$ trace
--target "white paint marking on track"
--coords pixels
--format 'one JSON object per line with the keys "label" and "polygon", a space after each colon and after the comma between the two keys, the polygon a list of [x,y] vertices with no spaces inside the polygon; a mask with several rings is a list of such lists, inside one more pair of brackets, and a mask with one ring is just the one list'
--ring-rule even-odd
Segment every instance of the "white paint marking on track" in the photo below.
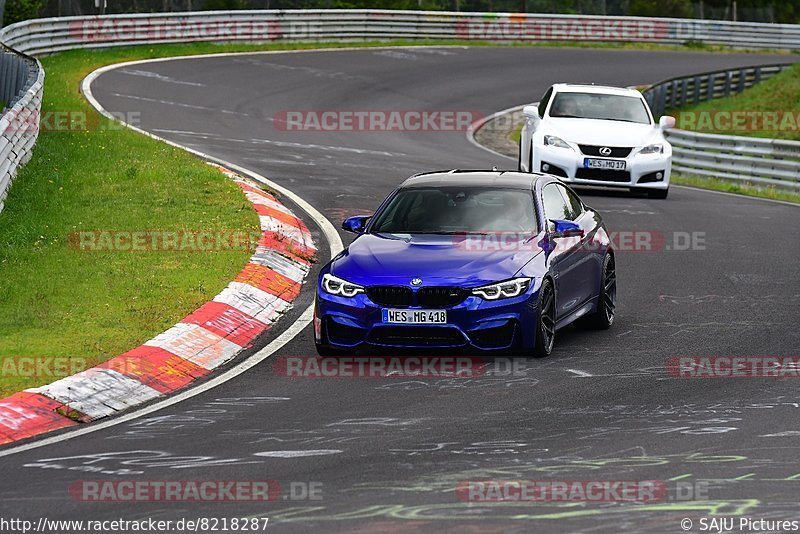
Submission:
{"label": "white paint marking on track", "polygon": [[219,113],[249,116],[249,114],[230,110],[188,104],[145,97],[116,93],[112,93],[112,95],[121,98],[143,101],[177,107],[181,107],[206,111],[219,112]]}
{"label": "white paint marking on track", "polygon": [[255,456],[281,458],[294,458],[327,455],[340,453],[343,451],[336,449],[330,449],[328,450],[293,450],[273,451],[269,451],[257,453],[254,454]]}
{"label": "white paint marking on track", "polygon": [[121,69],[121,73],[133,76],[145,77],[168,83],[200,87],[205,87],[206,85],[202,83],[178,80],[174,78],[149,71],[133,69],[135,70]]}
{"label": "white paint marking on track", "polygon": [[580,377],[591,377],[595,375],[593,375],[587,372],[575,369],[566,369],[566,371],[574,374]]}
{"label": "white paint marking on track", "polygon": [[[227,371],[207,381],[168,398],[124,415],[96,423],[54,436],[0,451],[0,458],[68,440],[133,420],[176,404],[205,392],[225,383],[264,361],[298,335],[313,320],[313,304],[304,310],[300,317],[283,332],[258,352]],[[132,130],[227,167],[266,185],[289,199],[307,214],[321,229],[328,243],[331,257],[343,250],[343,244],[337,230],[324,215],[296,193],[278,184],[255,172],[236,164],[175,143],[123,122],[122,124]],[[119,119],[103,108],[91,92],[91,85],[96,78],[108,71],[129,66],[169,60],[187,59],[187,55],[180,57],[135,61],[106,66],[92,72],[82,81],[81,90],[91,105],[106,117],[115,120]],[[236,54],[211,54],[211,56],[230,55]],[[194,58],[203,56],[188,56]]]}

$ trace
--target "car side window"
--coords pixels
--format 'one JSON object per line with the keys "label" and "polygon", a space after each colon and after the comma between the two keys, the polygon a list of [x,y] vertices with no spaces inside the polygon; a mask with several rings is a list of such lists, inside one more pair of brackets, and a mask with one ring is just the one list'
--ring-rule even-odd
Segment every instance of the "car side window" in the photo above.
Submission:
{"label": "car side window", "polygon": [[538,107],[538,111],[540,118],[544,118],[544,114],[550,99],[553,91],[551,86],[546,92],[541,99]]}
{"label": "car side window", "polygon": [[580,200],[574,192],[564,186],[558,185],[559,189],[564,196],[568,207],[570,211],[570,215],[567,219],[573,221],[578,220],[585,210]]}
{"label": "car side window", "polygon": [[549,184],[544,186],[542,193],[542,200],[545,217],[549,220],[551,219],[570,220],[571,210],[561,193],[557,184]]}

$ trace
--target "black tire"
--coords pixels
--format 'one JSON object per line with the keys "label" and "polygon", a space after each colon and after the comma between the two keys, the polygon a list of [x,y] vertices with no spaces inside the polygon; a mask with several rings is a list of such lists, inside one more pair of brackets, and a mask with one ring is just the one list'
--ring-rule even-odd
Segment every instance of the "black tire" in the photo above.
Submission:
{"label": "black tire", "polygon": [[552,284],[549,279],[545,278],[539,292],[539,317],[537,322],[537,326],[534,349],[534,357],[541,358],[549,356],[552,352],[554,346],[555,336],[555,326],[556,308],[555,293]]}
{"label": "black tire", "polygon": [[664,199],[668,198],[669,188],[661,190],[659,189],[649,190],[648,193],[649,198],[658,199]]}
{"label": "black tire", "polygon": [[616,282],[615,261],[613,255],[607,253],[603,261],[601,276],[597,310],[591,314],[584,316],[576,322],[576,326],[587,329],[598,330],[609,329],[612,325],[615,317],[616,297]]}

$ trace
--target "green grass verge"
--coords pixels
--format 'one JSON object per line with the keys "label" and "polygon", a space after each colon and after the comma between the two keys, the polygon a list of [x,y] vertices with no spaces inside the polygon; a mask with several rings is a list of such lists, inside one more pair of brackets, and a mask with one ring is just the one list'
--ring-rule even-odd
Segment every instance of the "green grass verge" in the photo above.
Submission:
{"label": "green grass verge", "polygon": [[[677,127],[704,133],[713,133],[793,140],[800,140],[800,64],[796,64],[783,72],[738,94],[674,110],[669,113],[677,118]],[[753,132],[743,116],[741,126],[731,129],[725,129],[733,116],[729,112],[763,112],[753,124],[759,130]],[[767,112],[773,112],[775,126],[770,124],[768,129],[762,129],[764,119],[768,117]]]}
{"label": "green grass verge", "polygon": [[[246,250],[159,252],[89,252],[76,250],[67,243],[70,233],[88,230],[134,230],[201,231],[206,229],[257,232],[258,218],[239,188],[218,171],[183,151],[113,125],[95,113],[79,93],[80,79],[97,67],[123,59],[134,59],[153,55],[147,49],[103,52],[71,52],[42,59],[46,72],[43,109],[47,111],[87,112],[100,126],[89,131],[42,132],[32,158],[14,182],[0,218],[0,396],[53,381],[133,348],[170,326],[219,292],[244,266],[251,252]],[[32,361],[46,365],[31,366]]]}
{"label": "green grass verge", "polygon": [[519,143],[521,139],[521,132],[524,125],[525,124],[520,124],[519,126],[514,129],[510,135],[510,139],[511,139],[516,142]]}
{"label": "green grass verge", "polygon": [[[68,234],[83,230],[257,230],[257,218],[237,187],[197,159],[177,149],[115,126],[97,115],[79,93],[80,80],[100,66],[126,61],[183,55],[266,50],[421,45],[581,47],[632,50],[666,50],[722,52],[733,50],[694,43],[685,46],[621,43],[552,42],[548,43],[497,43],[461,40],[408,41],[389,42],[266,44],[261,45],[196,43],[66,52],[42,59],[46,72],[44,111],[85,111],[100,127],[90,131],[42,132],[33,157],[15,181],[0,217],[0,396],[51,381],[129,350],[175,323],[221,290],[247,261],[248,250],[204,252],[81,252],[67,246]],[[72,359],[67,369],[22,367],[21,362],[46,361]]]}
{"label": "green grass verge", "polygon": [[673,174],[670,181],[675,184],[731,193],[760,198],[785,201],[800,204],[800,192],[795,192],[790,190],[769,186],[764,186],[746,182],[737,182],[715,178],[708,178]]}

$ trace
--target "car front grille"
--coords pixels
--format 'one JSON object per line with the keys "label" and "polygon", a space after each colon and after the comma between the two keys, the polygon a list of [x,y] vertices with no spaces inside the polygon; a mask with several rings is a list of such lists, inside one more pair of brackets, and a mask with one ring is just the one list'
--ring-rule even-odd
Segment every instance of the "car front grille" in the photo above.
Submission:
{"label": "car front grille", "polygon": [[424,327],[412,326],[376,326],[370,333],[368,341],[374,344],[399,347],[408,346],[441,347],[440,348],[461,346],[465,344],[465,338],[456,328],[444,326],[428,326]]}
{"label": "car front grille", "polygon": [[413,302],[413,293],[410,288],[399,286],[372,286],[366,288],[366,294],[372,301],[381,306],[410,306]]}
{"label": "car front grille", "polygon": [[596,169],[580,168],[576,170],[576,178],[580,179],[591,180],[617,182],[630,182],[630,172],[604,169]]}
{"label": "car front grille", "polygon": [[441,308],[454,306],[459,304],[465,300],[470,293],[468,290],[452,287],[426,287],[420,289],[417,293],[417,301],[418,305],[424,307]]}
{"label": "car front grille", "polygon": [[375,303],[381,306],[406,307],[411,306],[417,306],[431,308],[445,308],[455,306],[463,302],[469,296],[470,291],[462,288],[445,286],[439,287],[435,286],[420,288],[416,293],[409,288],[401,286],[371,286],[366,288],[367,296]]}
{"label": "car front grille", "polygon": [[[631,152],[634,147],[618,147],[586,145],[579,145],[580,150],[584,155],[615,158],[626,158]],[[608,154],[600,154],[600,148],[607,148],[612,151]]]}

